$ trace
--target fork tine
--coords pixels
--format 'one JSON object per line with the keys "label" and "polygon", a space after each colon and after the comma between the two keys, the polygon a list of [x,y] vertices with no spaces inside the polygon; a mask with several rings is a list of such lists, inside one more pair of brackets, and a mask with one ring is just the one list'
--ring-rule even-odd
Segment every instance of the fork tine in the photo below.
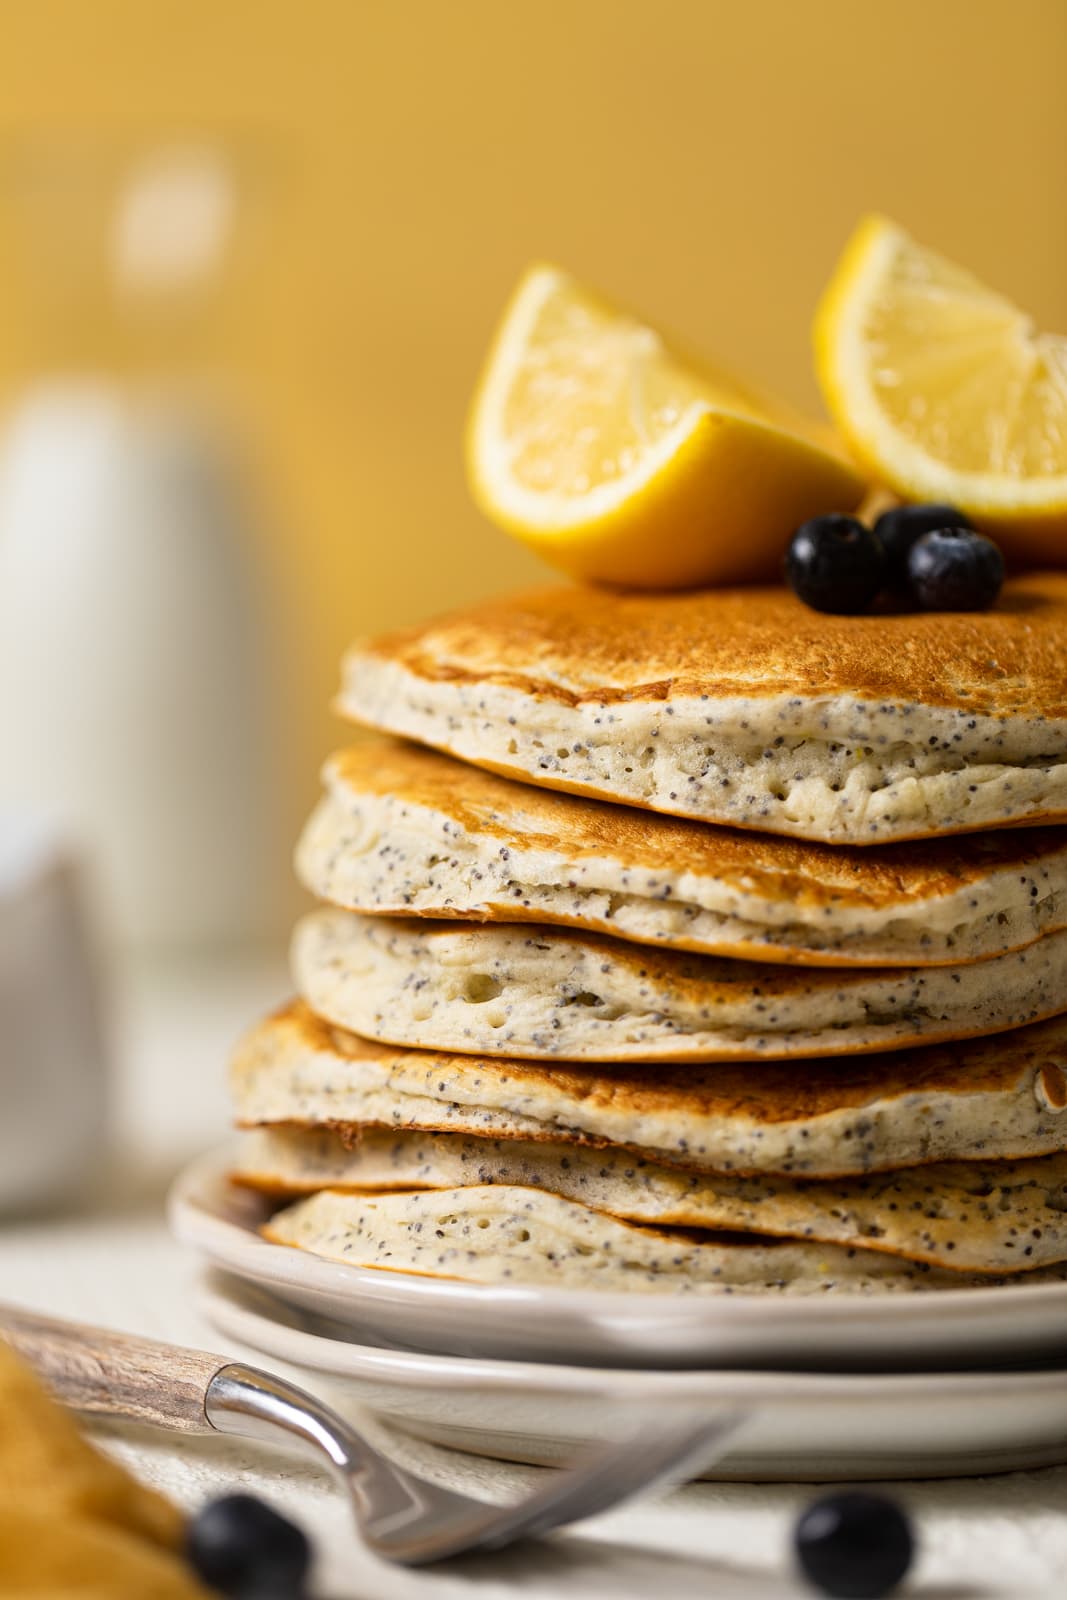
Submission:
{"label": "fork tine", "polygon": [[568,1470],[554,1473],[550,1482],[521,1503],[505,1508],[485,1506],[473,1515],[441,1519],[418,1510],[412,1518],[389,1518],[391,1525],[379,1525],[373,1518],[364,1524],[363,1535],[379,1554],[406,1565],[421,1565],[471,1551],[497,1549],[519,1539],[541,1536],[561,1526],[585,1519],[689,1475],[720,1455],[746,1418],[739,1410],[695,1421],[690,1413],[665,1427],[661,1408],[654,1422],[645,1416],[624,1435]]}
{"label": "fork tine", "polygon": [[745,1418],[740,1411],[695,1423],[691,1417],[666,1430],[660,1422],[656,1431],[635,1430],[566,1472],[518,1510],[525,1512],[522,1530],[526,1537],[572,1521],[584,1520],[640,1496],[650,1495],[670,1483],[681,1481],[720,1457]]}

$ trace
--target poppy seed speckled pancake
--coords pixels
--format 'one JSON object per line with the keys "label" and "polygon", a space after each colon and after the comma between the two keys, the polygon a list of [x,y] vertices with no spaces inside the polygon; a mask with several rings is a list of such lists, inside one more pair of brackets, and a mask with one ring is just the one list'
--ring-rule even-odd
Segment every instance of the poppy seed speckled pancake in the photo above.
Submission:
{"label": "poppy seed speckled pancake", "polygon": [[833,965],[940,965],[982,960],[1019,948],[1067,924],[1067,829],[1021,829],[857,850],[692,822],[519,784],[425,748],[392,740],[374,740],[332,756],[323,773],[327,792],[305,828],[296,856],[302,883],[322,900],[361,913],[572,925],[643,943],[760,960]]}
{"label": "poppy seed speckled pancake", "polygon": [[323,1023],[299,1001],[255,1026],[240,1043],[232,1059],[230,1083],[236,1118],[243,1127],[282,1125],[339,1129],[345,1135],[374,1124],[393,1129],[439,1130],[497,1138],[625,1147],[663,1163],[694,1171],[838,1177],[939,1161],[1019,1159],[1067,1151],[1067,1022],[1059,1019],[1000,1036],[960,1044],[829,1062],[761,1063],[757,1072],[745,1067],[625,1067],[603,1070],[444,1054],[379,1045]]}
{"label": "poppy seed speckled pancake", "polygon": [[318,1015],[370,1038],[418,1047],[531,1059],[587,1061],[733,1061],[850,1054],[991,1033],[1067,1011],[1067,931],[1054,932],[1027,948],[977,965],[910,969],[786,967],[645,947],[573,929],[372,918],[328,907],[311,913],[298,924],[291,949],[294,978],[300,994]]}
{"label": "poppy seed speckled pancake", "polygon": [[[985,1286],[1006,1280],[933,1269],[881,1253],[820,1243],[727,1237],[630,1224],[581,1204],[536,1189],[491,1185],[449,1190],[357,1195],[324,1190],[277,1213],[261,1230],[267,1239],[350,1265],[500,1285],[505,1283],[628,1292],[762,1292],[775,1294],[876,1293]],[[1061,1281],[1062,1267],[1035,1270],[1026,1281]]]}
{"label": "poppy seed speckled pancake", "polygon": [[814,1240],[876,1250],[956,1271],[1010,1273],[1067,1261],[1067,1153],[1022,1161],[943,1163],[835,1181],[815,1181],[769,1175],[712,1177],[652,1163],[619,1149],[587,1150],[563,1143],[507,1141],[454,1134],[368,1129],[352,1144],[334,1130],[263,1129],[245,1133],[232,1170],[238,1181],[271,1194],[294,1196],[327,1188],[362,1192],[473,1187],[492,1183],[537,1188],[631,1222]]}
{"label": "poppy seed speckled pancake", "polygon": [[830,842],[864,844],[1067,818],[1067,574],[1038,574],[1012,580],[991,612],[832,616],[812,612],[785,589],[743,589],[648,595],[562,586],[488,602],[353,648],[346,663],[338,709],[357,721],[444,749],[464,759],[531,782],[708,821]]}

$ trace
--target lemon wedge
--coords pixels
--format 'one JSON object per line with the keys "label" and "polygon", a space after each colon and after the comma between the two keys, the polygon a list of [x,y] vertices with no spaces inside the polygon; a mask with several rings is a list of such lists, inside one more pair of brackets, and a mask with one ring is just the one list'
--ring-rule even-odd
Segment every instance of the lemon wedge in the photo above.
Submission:
{"label": "lemon wedge", "polygon": [[827,405],[842,435],[870,472],[906,499],[952,502],[998,538],[1015,561],[1067,563],[1067,339],[1037,332],[1025,313],[964,270],[922,247],[888,219],[873,215],[862,222],[845,249],[819,307],[814,328],[816,370]]}
{"label": "lemon wedge", "polygon": [[864,479],[825,438],[728,380],[702,371],[674,354],[655,331],[601,301],[554,267],[536,266],[525,275],[503,317],[475,398],[468,427],[467,464],[472,493],[487,517],[533,547],[548,562],[581,579],[638,587],[668,588],[778,577],[788,537],[797,524],[818,513],[853,509],[865,493]]}

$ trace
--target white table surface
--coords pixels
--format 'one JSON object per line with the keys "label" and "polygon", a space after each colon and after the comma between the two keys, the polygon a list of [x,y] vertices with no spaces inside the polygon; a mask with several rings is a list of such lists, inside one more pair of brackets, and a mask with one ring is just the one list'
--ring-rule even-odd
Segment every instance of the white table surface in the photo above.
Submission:
{"label": "white table surface", "polygon": [[[0,1296],[57,1314],[260,1360],[253,1352],[222,1340],[197,1311],[195,1262],[169,1238],[161,1215],[166,1183],[184,1160],[222,1136],[226,1128],[225,1057],[243,1026],[288,993],[281,958],[131,970],[117,987],[114,1140],[107,1190],[98,1204],[79,1215],[0,1223]],[[789,1570],[788,1544],[794,1516],[816,1492],[811,1486],[712,1484],[686,1487],[660,1502],[621,1510],[539,1546],[419,1573],[387,1567],[364,1552],[352,1534],[344,1503],[327,1478],[293,1459],[254,1446],[108,1428],[94,1435],[139,1474],[188,1506],[238,1485],[273,1498],[312,1533],[318,1552],[316,1593],[333,1600],[552,1600],[565,1596],[628,1600],[712,1600],[721,1595],[763,1600],[807,1593]],[[894,1490],[913,1513],[920,1529],[921,1556],[906,1592],[936,1600],[1006,1600],[1067,1594],[1067,1472],[1066,1468],[991,1478],[902,1485]],[[538,1479],[541,1469],[502,1465],[403,1441],[389,1446],[441,1480],[492,1499],[513,1496]]]}

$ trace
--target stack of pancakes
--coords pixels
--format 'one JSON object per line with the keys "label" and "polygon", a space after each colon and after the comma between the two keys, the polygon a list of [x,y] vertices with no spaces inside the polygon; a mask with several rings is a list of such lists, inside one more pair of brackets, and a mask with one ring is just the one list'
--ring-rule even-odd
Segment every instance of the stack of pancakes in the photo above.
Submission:
{"label": "stack of pancakes", "polygon": [[335,755],[297,853],[300,878],[324,904],[297,927],[292,958],[300,1000],[256,1027],[238,1049],[231,1078],[243,1138],[234,1176],[284,1202],[265,1228],[269,1238],[352,1264],[469,1280],[637,1290],[806,1292],[915,1290],[1067,1277],[1067,576],[1038,576],[1009,583],[996,610],[980,615],[819,616],[779,589],[640,596],[562,587],[493,603],[356,648],[346,663],[340,710],[385,736]]}

